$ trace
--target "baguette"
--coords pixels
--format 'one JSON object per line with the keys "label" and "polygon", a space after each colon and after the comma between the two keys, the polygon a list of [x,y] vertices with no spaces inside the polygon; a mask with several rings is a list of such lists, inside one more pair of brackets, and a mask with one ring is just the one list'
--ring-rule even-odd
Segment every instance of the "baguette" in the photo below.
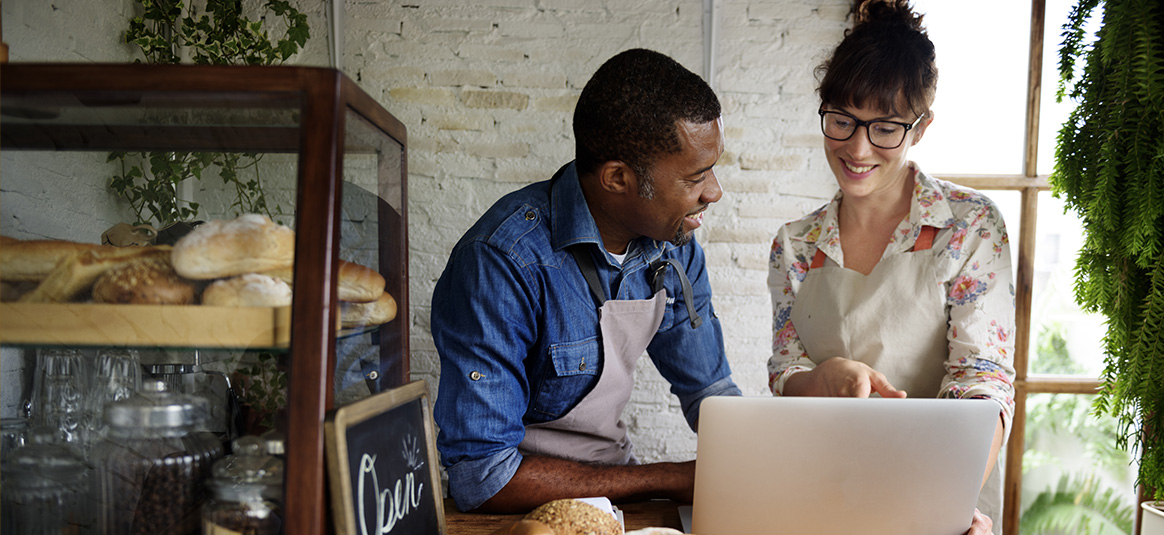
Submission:
{"label": "baguette", "polygon": [[381,290],[381,295],[377,300],[367,303],[339,302],[341,328],[350,328],[384,324],[395,318],[397,311],[397,304],[391,295]]}
{"label": "baguette", "polygon": [[35,289],[20,298],[20,302],[39,303],[57,303],[71,301],[84,291],[89,289],[102,274],[109,270],[136,260],[149,257],[166,258],[170,253],[170,246],[129,247],[95,246],[86,251],[66,257],[46,276]]}
{"label": "baguette", "polygon": [[4,236],[0,244],[0,279],[11,282],[36,282],[45,279],[54,268],[67,258],[102,246],[95,244],[82,243],[62,240],[21,240]]}
{"label": "baguette", "polygon": [[[384,292],[386,281],[378,272],[359,264],[340,260],[338,271],[337,296],[339,300],[357,303],[369,303],[378,300]],[[289,266],[279,269],[266,271],[262,273],[284,281],[293,287],[293,266]]]}

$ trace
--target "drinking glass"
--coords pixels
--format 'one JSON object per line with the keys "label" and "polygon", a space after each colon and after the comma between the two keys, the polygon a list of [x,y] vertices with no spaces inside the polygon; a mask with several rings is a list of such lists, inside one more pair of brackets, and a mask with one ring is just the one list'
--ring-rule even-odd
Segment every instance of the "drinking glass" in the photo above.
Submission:
{"label": "drinking glass", "polygon": [[86,402],[86,421],[94,439],[103,434],[107,426],[103,414],[105,407],[111,403],[129,398],[140,389],[142,369],[138,352],[118,347],[98,350],[94,364],[94,372]]}
{"label": "drinking glass", "polygon": [[38,351],[36,368],[34,374],[32,409],[33,427],[47,427],[55,430],[63,440],[83,449],[86,445],[88,436],[86,427],[83,423],[85,418],[85,395],[87,388],[84,356],[78,350],[53,348]]}

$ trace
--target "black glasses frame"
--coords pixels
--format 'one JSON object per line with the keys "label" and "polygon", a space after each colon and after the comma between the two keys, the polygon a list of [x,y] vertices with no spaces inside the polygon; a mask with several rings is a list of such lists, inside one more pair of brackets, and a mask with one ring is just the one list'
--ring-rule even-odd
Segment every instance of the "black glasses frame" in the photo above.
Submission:
{"label": "black glasses frame", "polygon": [[[825,110],[822,108],[817,111],[821,119],[821,129],[823,134],[830,139],[838,141],[846,141],[852,138],[859,127],[865,127],[867,140],[874,146],[884,149],[894,149],[900,147],[909,131],[916,126],[925,115],[921,115],[911,123],[905,123],[896,121],[882,120],[881,119],[868,121],[861,120],[850,114],[844,112],[831,110]],[[882,146],[873,141],[869,128],[869,125],[880,122],[889,123],[898,125],[904,128],[901,138],[898,143],[892,146]],[[856,123],[852,131],[849,135],[843,138],[832,137],[827,134],[825,124],[825,115],[830,113],[841,115],[850,118]]]}

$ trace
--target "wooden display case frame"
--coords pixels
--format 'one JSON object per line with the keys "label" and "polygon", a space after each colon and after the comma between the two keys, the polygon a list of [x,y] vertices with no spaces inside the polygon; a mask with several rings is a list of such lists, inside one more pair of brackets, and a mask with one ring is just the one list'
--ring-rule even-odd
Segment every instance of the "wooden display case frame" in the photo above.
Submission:
{"label": "wooden display case frame", "polygon": [[[381,327],[380,390],[405,384],[409,380],[407,193],[407,141],[405,127],[343,73],[333,69],[302,67],[217,66],[123,64],[10,64],[0,65],[0,105],[29,96],[77,95],[96,103],[123,106],[153,99],[184,108],[289,105],[299,111],[297,126],[197,126],[72,124],[61,127],[0,120],[0,149],[89,151],[164,150],[297,153],[295,291],[289,318],[274,308],[259,312],[282,320],[288,343],[289,384],[286,431],[284,533],[291,535],[326,533],[327,529],[324,426],[326,412],[334,408],[333,378],[336,360],[337,293],[345,131],[349,110],[397,142],[401,149],[400,207],[397,214],[380,206],[380,224],[397,225],[397,232],[380,236],[380,267],[397,302],[397,318]],[[86,304],[46,305],[68,315],[93,314]],[[16,306],[21,318],[33,322],[51,313],[22,306]],[[18,343],[66,343],[35,335]],[[202,339],[180,340],[180,345],[213,345]],[[385,346],[400,357],[385,363]]]}

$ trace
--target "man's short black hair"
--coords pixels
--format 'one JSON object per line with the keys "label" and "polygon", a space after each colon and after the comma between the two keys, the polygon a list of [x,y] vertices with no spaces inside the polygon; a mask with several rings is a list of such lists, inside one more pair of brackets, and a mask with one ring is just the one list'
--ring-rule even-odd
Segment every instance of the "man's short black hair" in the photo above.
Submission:
{"label": "man's short black hair", "polygon": [[649,181],[649,171],[659,156],[682,151],[675,124],[680,120],[703,124],[719,118],[721,114],[720,104],[714,92],[703,79],[666,55],[646,49],[631,49],[618,54],[605,62],[585,85],[575,109],[573,126],[575,135],[577,168],[580,175],[592,172],[605,162],[615,160],[624,162],[639,176]]}

